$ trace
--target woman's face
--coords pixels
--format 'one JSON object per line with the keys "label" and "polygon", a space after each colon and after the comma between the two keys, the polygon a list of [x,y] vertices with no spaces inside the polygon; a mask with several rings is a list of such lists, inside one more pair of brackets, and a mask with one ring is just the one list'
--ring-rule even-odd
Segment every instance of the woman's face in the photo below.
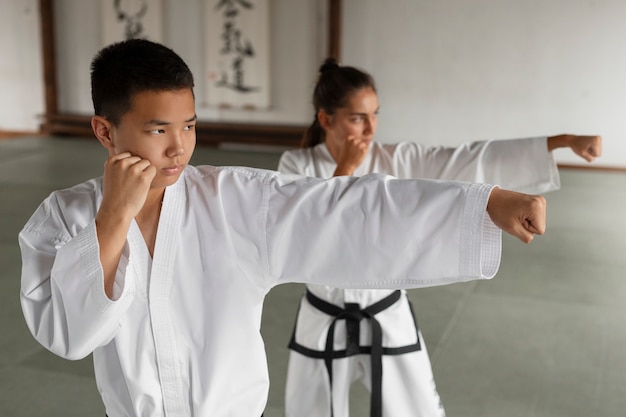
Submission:
{"label": "woman's face", "polygon": [[325,131],[326,137],[325,139],[327,146],[335,148],[342,146],[344,141],[350,137],[355,137],[369,144],[373,139],[377,126],[377,117],[379,109],[379,105],[377,95],[373,88],[368,87],[358,90],[349,97],[345,107],[338,108],[333,115],[329,115],[321,110],[319,116],[321,124]]}

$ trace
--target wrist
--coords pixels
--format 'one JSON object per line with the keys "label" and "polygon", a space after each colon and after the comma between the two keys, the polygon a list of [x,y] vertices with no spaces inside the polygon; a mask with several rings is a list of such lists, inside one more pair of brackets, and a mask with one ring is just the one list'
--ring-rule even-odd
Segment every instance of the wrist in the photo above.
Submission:
{"label": "wrist", "polygon": [[337,166],[334,172],[333,176],[349,176],[353,175],[354,171],[356,168],[351,166],[345,165],[337,165]]}
{"label": "wrist", "polygon": [[558,148],[569,147],[573,136],[574,135],[566,134],[559,135],[553,136],[547,138],[547,143],[548,151],[552,151]]}
{"label": "wrist", "polygon": [[97,228],[104,228],[112,230],[118,227],[128,228],[134,216],[129,211],[118,208],[110,208],[102,204],[97,213],[95,219]]}

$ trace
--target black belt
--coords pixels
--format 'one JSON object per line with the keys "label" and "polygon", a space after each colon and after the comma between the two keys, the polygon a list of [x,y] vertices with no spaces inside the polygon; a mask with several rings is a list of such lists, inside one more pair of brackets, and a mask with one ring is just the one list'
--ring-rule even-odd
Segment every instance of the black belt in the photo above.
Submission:
{"label": "black belt", "polygon": [[[396,355],[421,350],[419,335],[415,344],[394,348],[386,348],[382,346],[382,327],[374,315],[388,308],[399,300],[401,296],[401,291],[397,290],[381,300],[361,310],[359,303],[344,303],[344,309],[319,298],[307,290],[306,295],[307,300],[312,306],[334,318],[328,330],[324,351],[313,350],[299,344],[295,340],[295,327],[288,347],[308,357],[323,359],[329,376],[331,400],[330,399],[331,417],[334,415],[332,401],[332,386],[333,380],[332,361],[336,358],[342,358],[359,354],[370,354],[371,368],[371,383],[372,387],[370,413],[370,417],[382,417],[382,355]],[[346,329],[347,337],[345,350],[334,351],[334,330],[336,322],[342,319],[346,320]],[[372,346],[360,346],[360,323],[361,319],[368,319],[371,325],[372,333]],[[408,303],[413,314],[411,302]]]}

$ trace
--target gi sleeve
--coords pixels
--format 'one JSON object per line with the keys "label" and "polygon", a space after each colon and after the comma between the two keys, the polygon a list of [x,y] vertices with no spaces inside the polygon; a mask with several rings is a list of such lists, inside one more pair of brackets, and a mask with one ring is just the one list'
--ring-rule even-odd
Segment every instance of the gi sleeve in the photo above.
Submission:
{"label": "gi sleeve", "polygon": [[39,343],[57,355],[69,359],[82,359],[98,347],[109,342],[114,337],[120,319],[130,304],[134,290],[125,279],[129,255],[127,246],[119,263],[114,291],[116,300],[110,300],[104,292],[102,267],[100,263],[95,221],[71,215],[75,208],[67,207],[61,208],[54,192],[36,211],[21,231],[18,238],[22,254],[22,270],[20,299],[25,320],[32,334]]}
{"label": "gi sleeve", "polygon": [[488,197],[492,189],[491,185],[448,182],[433,180],[402,180],[378,174],[370,174],[362,177],[336,177],[324,180],[307,177],[278,176],[270,186],[267,208],[266,235],[269,273],[278,282],[300,282],[346,288],[411,288],[440,285],[494,276],[499,266],[501,247],[501,232],[491,221],[486,211]]}
{"label": "gi sleeve", "polygon": [[412,143],[406,143],[395,150],[401,177],[420,178],[428,178],[497,184],[505,188],[526,193],[542,193],[559,189],[560,183],[558,169],[552,154],[548,149],[546,137],[472,142],[455,148],[447,147],[427,147]]}
{"label": "gi sleeve", "polygon": [[283,152],[279,160],[277,171],[288,174],[298,174],[298,175],[302,174],[302,169],[299,165],[298,162],[294,156],[294,152]]}

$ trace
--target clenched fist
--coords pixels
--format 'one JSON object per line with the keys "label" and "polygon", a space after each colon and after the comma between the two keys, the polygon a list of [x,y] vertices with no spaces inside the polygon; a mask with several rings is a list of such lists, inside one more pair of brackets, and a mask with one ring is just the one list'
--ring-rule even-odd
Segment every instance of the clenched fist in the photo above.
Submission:
{"label": "clenched fist", "polygon": [[491,193],[488,202],[487,211],[495,225],[510,234],[517,237],[525,243],[530,243],[533,239],[535,234],[541,235],[545,232],[546,224],[546,201],[544,197],[537,195],[532,195],[524,194],[498,188],[494,188]]}
{"label": "clenched fist", "polygon": [[149,161],[138,156],[133,155],[128,152],[123,152],[112,156],[107,159],[104,166],[103,191],[103,198],[102,207],[109,210],[134,218],[143,206],[146,200],[150,186],[157,172],[156,168]]}

